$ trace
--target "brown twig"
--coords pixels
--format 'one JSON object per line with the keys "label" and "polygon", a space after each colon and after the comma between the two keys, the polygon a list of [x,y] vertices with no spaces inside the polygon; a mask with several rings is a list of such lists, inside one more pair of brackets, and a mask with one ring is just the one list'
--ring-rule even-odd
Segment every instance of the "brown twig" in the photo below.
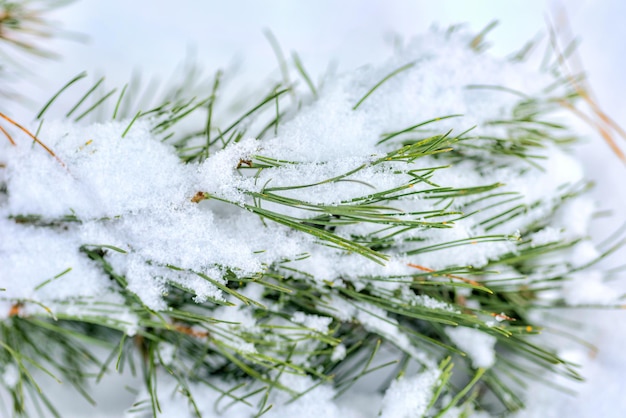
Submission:
{"label": "brown twig", "polygon": [[9,133],[1,126],[0,127],[0,131],[6,136],[10,143],[14,146],[16,146],[16,145],[15,141],[14,141]]}
{"label": "brown twig", "polygon": [[[626,163],[626,155],[617,143],[612,132],[626,140],[626,131],[604,112],[593,97],[592,91],[588,82],[578,80],[573,76],[568,64],[568,60],[560,49],[557,32],[554,26],[548,21],[547,23],[550,35],[550,41],[553,49],[557,55],[557,59],[564,75],[576,93],[590,108],[591,115],[586,114],[566,101],[560,101],[559,103],[579,117],[590,126],[597,130],[605,141],[622,162]],[[566,30],[569,34],[569,20],[566,15],[565,10],[561,10],[559,17],[559,25],[561,31]],[[580,58],[577,58],[578,66],[582,67]]]}
{"label": "brown twig", "polygon": [[[4,114],[0,111],[0,117],[4,119],[25,133],[44,149],[52,156],[64,167],[66,167],[65,163],[46,145],[27,129]],[[10,140],[15,146],[14,141]],[[3,129],[2,130],[3,132],[7,132]]]}
{"label": "brown twig", "polygon": [[187,335],[192,336],[198,338],[204,338],[208,337],[209,333],[205,331],[200,331],[194,330],[191,328],[185,325],[175,325],[174,328],[175,330]]}
{"label": "brown twig", "polygon": [[23,305],[21,302],[17,302],[12,305],[9,311],[8,316],[11,317],[18,316]]}
{"label": "brown twig", "polygon": [[[442,274],[442,276],[454,279],[460,280],[466,283],[470,284],[474,286],[479,286],[481,285],[477,282],[473,280],[469,279],[463,277],[450,274]],[[406,264],[410,267],[415,268],[419,270],[432,273],[436,273],[436,270],[423,266],[411,263]]]}

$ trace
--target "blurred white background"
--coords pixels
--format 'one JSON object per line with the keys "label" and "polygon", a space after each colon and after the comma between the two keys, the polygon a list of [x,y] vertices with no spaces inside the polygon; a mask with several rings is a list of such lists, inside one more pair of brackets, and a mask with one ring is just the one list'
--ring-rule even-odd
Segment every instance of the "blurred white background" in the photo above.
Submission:
{"label": "blurred white background", "polygon": [[[391,52],[390,41],[395,36],[406,40],[425,31],[435,23],[442,27],[465,21],[473,31],[478,31],[494,20],[501,22],[488,37],[492,44],[491,52],[503,56],[515,51],[540,32],[546,33],[546,19],[558,21],[560,12],[567,12],[572,32],[582,40],[579,53],[598,102],[622,126],[626,125],[626,31],[623,19],[626,14],[626,2],[618,0],[611,1],[571,0],[562,3],[544,0],[471,0],[410,1],[318,0],[309,2],[284,0],[176,1],[81,0],[54,13],[54,17],[64,28],[89,36],[86,43],[58,40],[50,42],[49,49],[59,52],[62,57],[59,61],[31,61],[30,67],[37,76],[23,79],[16,89],[37,100],[32,109],[12,108],[15,117],[29,120],[37,109],[63,84],[84,69],[94,77],[106,74],[108,86],[123,86],[135,68],[148,78],[156,76],[166,79],[186,56],[190,48],[195,49],[198,61],[211,73],[234,62],[240,62],[242,86],[265,80],[276,68],[275,56],[263,33],[263,29],[271,28],[286,54],[297,51],[312,77],[323,73],[331,61],[336,61],[339,71],[346,71],[364,64],[381,61]],[[589,314],[591,319],[603,324],[596,334],[601,352],[586,369],[590,381],[577,401],[563,397],[553,397],[554,411],[546,410],[538,416],[617,417],[626,409],[624,374],[626,361],[620,350],[626,345],[626,329],[614,323],[624,323],[626,313],[614,311]],[[626,169],[598,135],[577,151],[589,174],[598,184],[594,192],[601,209],[611,208],[615,214],[611,221],[598,224],[596,234],[598,239],[626,221]],[[626,252],[612,258],[611,264],[624,264]],[[622,150],[626,150],[626,141],[620,140]]]}

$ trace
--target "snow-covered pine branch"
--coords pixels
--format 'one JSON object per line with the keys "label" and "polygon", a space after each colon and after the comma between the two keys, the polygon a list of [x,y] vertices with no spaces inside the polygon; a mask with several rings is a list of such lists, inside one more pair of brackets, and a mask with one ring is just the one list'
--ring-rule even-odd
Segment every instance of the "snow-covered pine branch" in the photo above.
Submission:
{"label": "snow-covered pine branch", "polygon": [[[524,394],[515,379],[560,375],[579,380],[575,366],[560,358],[544,340],[533,338],[544,324],[539,309],[565,305],[612,303],[616,300],[592,265],[614,247],[596,248],[585,237],[594,206],[584,193],[588,186],[579,163],[564,148],[573,135],[559,110],[576,99],[566,78],[537,72],[526,63],[493,58],[480,51],[478,38],[465,32],[432,32],[415,39],[389,60],[313,84],[298,59],[296,69],[305,87],[276,84],[229,121],[213,112],[220,95],[220,72],[201,98],[186,95],[189,89],[173,89],[171,95],[145,109],[133,109],[132,88],[99,92],[88,87],[64,120],[46,120],[48,104],[28,128],[50,150],[34,145],[28,135],[6,119],[1,123],[11,141],[0,141],[0,365],[6,413],[26,416],[26,406],[40,398],[52,412],[56,402],[37,390],[37,373],[51,374],[85,392],[92,369],[109,374],[125,364],[141,363],[144,383],[128,416],[206,417],[375,416],[379,411],[382,417],[445,416],[518,410]],[[384,396],[369,395],[368,414],[343,398],[366,396],[354,383],[373,378],[384,383]],[[107,346],[111,356],[89,354],[94,342]],[[84,123],[96,110],[105,115],[96,123]],[[65,87],[70,91],[82,82],[80,75]]]}

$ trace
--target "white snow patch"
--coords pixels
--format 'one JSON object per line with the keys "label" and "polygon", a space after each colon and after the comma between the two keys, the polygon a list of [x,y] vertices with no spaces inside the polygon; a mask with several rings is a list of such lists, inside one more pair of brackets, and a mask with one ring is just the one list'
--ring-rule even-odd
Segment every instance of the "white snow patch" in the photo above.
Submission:
{"label": "white snow patch", "polygon": [[568,280],[563,284],[563,293],[566,303],[573,306],[580,305],[607,305],[622,304],[619,300],[621,295],[616,288],[608,283],[604,282],[604,275],[601,271],[595,270],[585,270],[579,272],[573,273],[568,276]]}
{"label": "white snow patch", "polygon": [[448,327],[444,330],[448,336],[457,347],[469,355],[471,359],[474,368],[490,368],[495,362],[495,348],[496,338],[479,330],[460,326],[458,327]]}
{"label": "white snow patch", "polygon": [[431,399],[433,388],[437,381],[441,372],[437,369],[428,369],[423,372],[411,377],[404,376],[398,379],[394,380],[386,391],[382,403],[380,418],[409,418],[425,416],[426,409]]}

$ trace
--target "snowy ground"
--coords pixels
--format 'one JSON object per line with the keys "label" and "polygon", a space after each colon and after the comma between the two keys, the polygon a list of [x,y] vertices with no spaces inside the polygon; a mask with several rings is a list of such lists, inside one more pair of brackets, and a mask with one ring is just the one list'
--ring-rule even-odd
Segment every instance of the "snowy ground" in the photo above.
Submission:
{"label": "snowy ground", "polygon": [[[348,1],[336,6],[331,0],[304,4],[287,1],[254,2],[242,1],[207,3],[198,9],[198,2],[181,0],[174,5],[164,0],[131,3],[119,0],[97,4],[83,0],[57,13],[59,19],[67,28],[88,34],[91,40],[87,45],[65,42],[57,42],[63,62],[39,63],[45,70],[39,87],[24,90],[30,95],[50,96],[60,84],[84,69],[95,75],[106,74],[109,85],[123,85],[134,68],[166,78],[185,55],[190,46],[195,50],[199,61],[211,70],[240,61],[244,89],[267,77],[275,68],[273,53],[261,31],[270,27],[286,51],[297,50],[312,75],[323,72],[331,60],[336,60],[341,72],[387,56],[393,32],[405,39],[422,32],[435,21],[443,28],[451,23],[467,22],[472,29],[479,30],[496,18],[501,24],[491,35],[494,53],[503,55],[516,50],[545,27],[544,18],[553,5],[545,1],[528,2],[524,1],[445,1],[420,4]],[[588,383],[574,387],[580,394],[576,399],[540,386],[534,388],[536,402],[519,417],[621,417],[626,407],[625,389],[626,356],[622,352],[626,339],[626,331],[619,329],[624,313],[620,311],[575,311],[576,319],[596,326],[580,334],[599,347],[597,356],[582,348],[572,348],[569,356],[582,362]],[[621,74],[626,63],[626,28],[619,20],[626,12],[626,4],[616,1],[606,1],[600,4],[579,0],[567,3],[572,30],[584,40],[580,50],[583,62],[600,103],[621,125],[626,125],[626,101],[621,93],[626,90],[626,79]],[[579,154],[589,176],[598,182],[594,193],[600,207],[613,210],[611,221],[599,220],[595,226],[596,241],[606,237],[614,227],[626,222],[626,169],[610,152],[599,137],[580,147]],[[626,258],[626,250],[607,261],[607,265],[620,265]],[[68,416],[80,416],[76,405],[68,405]],[[30,115],[26,109],[15,109],[16,114]],[[115,401],[102,399],[103,404]],[[624,289],[624,283],[614,283]]]}

